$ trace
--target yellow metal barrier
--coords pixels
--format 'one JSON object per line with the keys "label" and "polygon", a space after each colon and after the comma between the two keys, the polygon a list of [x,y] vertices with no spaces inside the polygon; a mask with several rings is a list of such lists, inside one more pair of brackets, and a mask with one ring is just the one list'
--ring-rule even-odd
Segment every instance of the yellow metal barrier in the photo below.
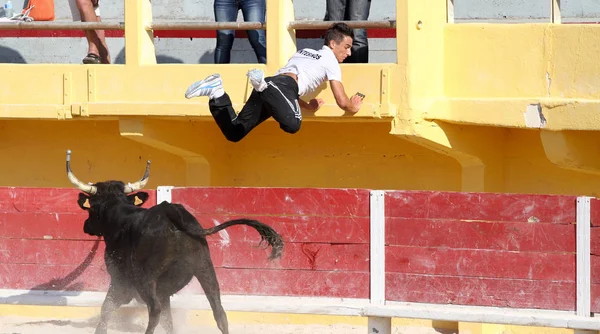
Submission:
{"label": "yellow metal barrier", "polygon": [[[254,67],[264,67],[267,73],[272,73],[285,64],[290,56],[296,51],[295,29],[324,29],[333,22],[317,22],[295,21],[292,1],[268,0],[267,24],[256,22],[153,22],[150,0],[125,0],[125,22],[88,23],[84,22],[25,22],[0,24],[0,29],[34,29],[47,30],[56,29],[85,30],[98,29],[125,30],[125,65],[119,65],[0,65],[0,70],[9,75],[17,70],[23,79],[0,83],[0,97],[4,106],[0,118],[33,118],[66,119],[86,117],[112,117],[127,116],[210,117],[206,101],[189,101],[183,98],[183,93],[189,84],[213,72],[218,72],[223,76],[226,89],[236,107],[241,106],[249,95],[251,88],[244,73]],[[267,29],[267,64],[229,64],[225,65],[203,64],[194,65],[166,64],[156,64],[152,30],[172,30],[176,29],[199,30],[232,29],[236,30],[255,29]],[[346,90],[350,94],[359,91],[366,95],[362,110],[354,115],[346,115],[338,108],[327,86],[317,94],[327,102],[318,112],[306,115],[308,119],[344,116],[343,119],[379,120],[394,117],[400,97],[390,93],[396,64],[380,64],[350,65],[342,64]],[[395,28],[395,21],[360,21],[349,22],[351,26]],[[26,92],[30,77],[35,77],[38,85],[49,88],[34,97],[18,92]],[[356,66],[365,66],[369,70],[358,73],[352,69]]]}

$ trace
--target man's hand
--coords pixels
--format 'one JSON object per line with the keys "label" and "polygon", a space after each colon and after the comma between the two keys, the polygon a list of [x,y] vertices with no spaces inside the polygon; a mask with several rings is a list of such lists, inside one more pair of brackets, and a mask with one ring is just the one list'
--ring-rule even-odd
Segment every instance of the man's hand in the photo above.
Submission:
{"label": "man's hand", "polygon": [[307,105],[307,109],[311,111],[317,111],[321,106],[325,104],[324,100],[320,98],[316,99],[311,99]]}
{"label": "man's hand", "polygon": [[363,100],[360,96],[356,95],[353,95],[350,99],[350,100],[356,111],[353,112],[357,112],[360,110]]}
{"label": "man's hand", "polygon": [[324,105],[324,100],[320,98],[316,99],[311,99],[308,103],[301,99],[298,99],[300,105],[302,109],[305,109],[309,111],[313,111],[313,112],[317,110],[323,105]]}

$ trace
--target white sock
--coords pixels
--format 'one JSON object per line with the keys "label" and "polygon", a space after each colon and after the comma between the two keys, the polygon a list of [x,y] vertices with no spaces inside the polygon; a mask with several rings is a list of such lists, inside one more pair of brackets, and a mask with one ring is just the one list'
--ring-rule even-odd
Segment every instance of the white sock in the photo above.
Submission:
{"label": "white sock", "polygon": [[261,92],[265,90],[268,86],[266,82],[263,77],[260,82],[257,82],[251,79],[251,81],[250,79],[252,85],[256,91]]}
{"label": "white sock", "polygon": [[215,99],[220,97],[224,95],[224,93],[225,93],[223,88],[219,88],[213,92],[209,98],[211,99]]}

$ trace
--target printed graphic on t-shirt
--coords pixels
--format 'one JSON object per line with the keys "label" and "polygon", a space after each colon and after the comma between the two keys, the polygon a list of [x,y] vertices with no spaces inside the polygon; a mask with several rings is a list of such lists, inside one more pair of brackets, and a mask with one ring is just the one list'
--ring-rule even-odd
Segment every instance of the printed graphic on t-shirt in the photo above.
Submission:
{"label": "printed graphic on t-shirt", "polygon": [[305,49],[302,49],[297,52],[300,54],[306,56],[311,57],[317,60],[319,60],[321,57],[321,55],[316,53],[313,53]]}
{"label": "printed graphic on t-shirt", "polygon": [[298,50],[290,59],[286,65],[277,72],[277,74],[289,72],[297,74],[298,79],[299,96],[302,96],[317,89],[325,80],[334,80],[341,81],[341,71],[340,66],[332,50],[328,46],[324,46],[319,51],[308,48]]}

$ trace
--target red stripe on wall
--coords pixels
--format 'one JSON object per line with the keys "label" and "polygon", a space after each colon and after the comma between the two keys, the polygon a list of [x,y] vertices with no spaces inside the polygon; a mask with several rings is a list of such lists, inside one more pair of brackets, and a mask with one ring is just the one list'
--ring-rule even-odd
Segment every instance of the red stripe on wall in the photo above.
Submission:
{"label": "red stripe on wall", "polygon": [[392,272],[416,274],[479,277],[562,281],[575,282],[575,254],[493,251],[476,249],[460,250],[444,248],[426,248],[402,246],[391,246],[386,248],[386,272]]}
{"label": "red stripe on wall", "polygon": [[411,192],[398,191],[386,193],[386,217],[446,219],[529,222],[533,223],[544,222],[571,224],[575,222],[576,197],[572,196],[533,195],[486,193],[460,193],[456,192],[420,191]]}
{"label": "red stripe on wall", "polygon": [[[86,212],[77,205],[79,190],[70,188],[28,188],[0,187],[0,212],[4,213],[11,212],[46,213],[72,213],[81,214]],[[149,198],[143,207],[148,207],[156,203],[156,190],[143,190],[149,194]]]}
{"label": "red stripe on wall", "polygon": [[[0,38],[29,38],[33,37],[38,38],[56,37],[65,38],[84,38],[84,31],[77,30],[0,30]],[[158,38],[216,38],[216,31],[208,30],[156,30],[153,35]],[[396,29],[368,29],[368,38],[396,38]],[[296,37],[300,39],[318,39],[323,38],[325,30],[300,30],[296,32]],[[105,33],[108,38],[124,38],[124,31],[118,30],[106,30]],[[246,31],[235,31],[236,38],[246,38]]]}
{"label": "red stripe on wall", "polygon": [[[283,236],[286,242],[303,243],[301,242],[326,243],[365,244],[369,242],[369,218],[355,217],[329,217],[311,216],[307,215],[302,217],[274,215],[272,216],[252,215],[251,218],[264,223],[270,226]],[[251,228],[243,226],[232,226],[226,230],[229,236],[232,241],[239,241],[260,242],[259,234]],[[224,215],[196,214],[193,209],[189,209],[199,222],[204,228],[211,228],[217,223],[221,224],[226,221],[232,219],[248,217],[242,214],[234,216]],[[209,238],[218,238],[218,236],[210,236]]]}
{"label": "red stripe on wall", "polygon": [[284,296],[304,296],[350,298],[369,298],[369,274],[364,272],[306,271],[297,270],[293,271],[281,270],[247,269],[237,269],[217,268],[217,273],[222,293],[229,294]]}
{"label": "red stripe on wall", "polygon": [[386,299],[396,301],[485,306],[523,308],[535,308],[575,311],[576,282],[560,282],[541,280],[504,279],[457,276],[438,276],[398,273],[386,273]]}
{"label": "red stripe on wall", "polygon": [[271,250],[270,248],[258,247],[258,243],[232,241],[227,245],[210,237],[209,245],[214,267],[245,269],[258,268],[266,268],[284,270],[344,271],[361,272],[369,273],[369,244],[355,244],[351,245],[343,244],[315,243],[286,243],[281,259],[273,261],[268,260]]}
{"label": "red stripe on wall", "polygon": [[452,219],[416,219],[386,218],[386,244],[419,247],[445,247],[459,249],[479,249],[513,251],[564,252],[575,252],[576,242],[575,225],[568,225],[545,223],[534,223],[461,221]]}
{"label": "red stripe on wall", "polygon": [[213,187],[209,188],[175,188],[172,192],[172,201],[181,203],[196,214],[231,214],[248,216],[255,215],[272,215],[295,216],[297,222],[301,222],[305,216],[352,217],[369,217],[369,191],[358,189],[329,189],[307,188],[244,188]]}

